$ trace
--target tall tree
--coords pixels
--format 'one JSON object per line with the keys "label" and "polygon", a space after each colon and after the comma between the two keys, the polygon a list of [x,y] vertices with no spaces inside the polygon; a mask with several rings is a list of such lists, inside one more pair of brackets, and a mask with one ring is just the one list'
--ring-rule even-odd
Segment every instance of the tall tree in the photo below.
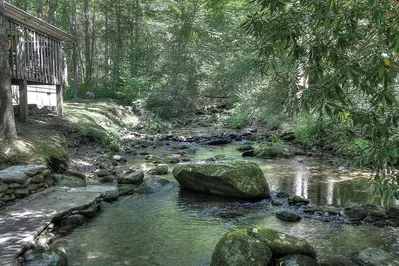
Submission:
{"label": "tall tree", "polygon": [[[73,84],[74,92],[74,101],[78,101],[78,43],[74,41],[73,46],[73,59],[72,57],[73,63],[73,70],[74,76],[73,74],[74,80]],[[76,8],[76,0],[72,0],[72,33],[76,38],[77,36],[77,27]]]}
{"label": "tall tree", "polygon": [[49,0],[48,5],[48,13],[47,20],[50,24],[54,24],[55,22],[55,11],[56,13],[57,0]]}
{"label": "tall tree", "polygon": [[43,19],[43,1],[41,0],[37,0],[37,17],[41,19]]}
{"label": "tall tree", "polygon": [[84,0],[84,8],[85,24],[84,22],[85,28],[85,81],[86,87],[91,87],[92,70],[91,49],[90,31],[88,30],[90,29],[91,17],[92,16],[89,7],[89,0]]}
{"label": "tall tree", "polygon": [[4,0],[0,0],[0,96],[1,102],[0,109],[0,141],[15,139],[17,136],[15,124],[13,106],[12,102],[11,87],[11,74],[9,64],[9,53],[7,47],[7,42],[8,38],[7,31],[7,21],[5,17],[4,6]]}

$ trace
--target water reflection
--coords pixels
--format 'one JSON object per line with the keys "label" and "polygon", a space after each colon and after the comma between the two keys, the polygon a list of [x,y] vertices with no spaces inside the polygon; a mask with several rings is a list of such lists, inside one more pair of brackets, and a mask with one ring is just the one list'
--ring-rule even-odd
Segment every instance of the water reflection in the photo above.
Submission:
{"label": "water reflection", "polygon": [[[345,255],[364,248],[373,247],[396,252],[399,247],[399,231],[395,228],[380,228],[365,226],[336,226],[332,223],[327,223],[306,219],[294,224],[280,221],[275,218],[272,207],[265,201],[250,203],[240,200],[218,197],[173,187],[169,190],[151,195],[143,195],[126,198],[107,210],[88,225],[77,230],[66,238],[66,247],[71,266],[141,265],[209,265],[213,249],[222,235],[232,229],[250,226],[264,226],[307,239],[316,249],[320,257],[327,258]],[[314,158],[297,157],[289,159],[267,160],[252,158],[245,158],[258,164],[263,171],[272,191],[281,191],[309,198],[313,204],[342,206],[367,202],[373,193],[368,187],[368,181],[359,173],[341,173],[334,167]],[[193,158],[195,160],[203,160],[221,153],[232,159],[243,159],[233,145],[223,147],[201,148]],[[165,156],[176,151],[169,148],[152,149],[150,154]],[[144,162],[131,157],[127,165]]]}
{"label": "water reflection", "polygon": [[[372,189],[369,188],[367,179],[360,173],[353,172],[345,173],[338,172],[338,167],[327,164],[325,161],[311,157],[299,156],[288,159],[280,159],[268,160],[256,158],[243,158],[240,152],[236,151],[236,145],[226,145],[228,146],[206,147],[198,149],[195,155],[190,155],[193,161],[202,161],[220,154],[224,155],[230,160],[247,160],[257,163],[263,171],[272,191],[281,191],[302,196],[311,200],[313,204],[320,205],[327,205],[344,206],[348,204],[359,204],[369,202],[372,196]],[[168,147],[160,147],[162,148],[152,149],[150,153],[161,158],[167,157],[171,154],[177,151]],[[143,164],[136,158],[131,158],[127,165],[138,164]],[[173,179],[173,177],[170,173],[169,177]]]}
{"label": "water reflection", "polygon": [[368,180],[358,173],[341,173],[333,166],[327,164],[321,160],[303,157],[297,157],[290,159],[266,160],[252,159],[259,164],[265,174],[270,186],[273,191],[281,191],[309,198],[313,204],[320,205],[325,205],[344,206],[350,204],[355,204],[366,203],[371,199],[372,191],[369,187]]}
{"label": "water reflection", "polygon": [[127,198],[117,203],[86,226],[75,231],[66,238],[66,248],[69,259],[69,265],[76,266],[141,265],[209,265],[214,247],[223,234],[235,228],[241,228],[249,226],[264,226],[293,235],[307,239],[316,249],[320,258],[330,258],[346,255],[364,248],[373,247],[395,252],[398,250],[399,231],[395,228],[379,228],[368,226],[344,226],[336,227],[331,224],[306,218],[299,223],[292,224],[278,220],[273,214],[272,207],[266,202],[260,202],[252,204],[180,190],[180,188],[173,188],[157,194],[136,196]]}

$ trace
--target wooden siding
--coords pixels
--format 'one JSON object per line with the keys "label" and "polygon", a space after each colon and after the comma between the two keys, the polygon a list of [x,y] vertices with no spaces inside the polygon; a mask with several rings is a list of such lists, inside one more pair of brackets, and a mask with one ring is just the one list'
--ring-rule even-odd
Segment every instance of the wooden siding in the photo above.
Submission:
{"label": "wooden siding", "polygon": [[61,47],[61,42],[48,36],[37,32],[27,27],[12,21],[8,21],[8,41],[9,57],[12,75],[12,80],[25,80],[31,83],[50,84],[59,85],[63,84],[64,66]]}

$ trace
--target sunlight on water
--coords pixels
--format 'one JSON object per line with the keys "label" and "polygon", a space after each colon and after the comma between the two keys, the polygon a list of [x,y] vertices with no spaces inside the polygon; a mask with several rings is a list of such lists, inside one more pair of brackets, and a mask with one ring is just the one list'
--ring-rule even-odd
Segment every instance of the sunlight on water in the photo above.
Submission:
{"label": "sunlight on water", "polygon": [[[264,226],[307,239],[316,249],[320,258],[335,258],[368,247],[380,248],[389,251],[399,251],[399,230],[394,228],[379,228],[365,225],[355,226],[332,222],[326,223],[306,217],[299,223],[287,223],[276,219],[274,213],[279,208],[271,206],[268,202],[251,203],[192,192],[175,187],[169,190],[150,195],[136,195],[123,198],[87,225],[75,231],[64,239],[71,266],[90,265],[209,265],[214,247],[223,234],[236,228],[251,226]],[[370,199],[372,191],[368,187],[366,178],[358,173],[341,173],[334,167],[314,158],[297,157],[290,159],[266,160],[252,158],[246,159],[257,163],[263,171],[272,191],[283,191],[309,198],[313,204],[340,206],[364,203]],[[200,148],[192,159],[201,161],[221,153],[231,159],[242,159],[241,155],[232,145],[225,147]],[[166,156],[177,151],[164,148],[150,151],[152,154]],[[145,163],[137,158],[130,158],[127,166]],[[173,178],[170,173],[168,178]]]}

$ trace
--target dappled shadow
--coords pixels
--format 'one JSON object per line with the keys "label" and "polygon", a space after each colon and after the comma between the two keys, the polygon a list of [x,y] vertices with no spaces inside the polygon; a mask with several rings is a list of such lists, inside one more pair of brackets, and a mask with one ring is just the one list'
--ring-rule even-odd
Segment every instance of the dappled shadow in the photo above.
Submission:
{"label": "dappled shadow", "polygon": [[13,211],[0,214],[4,217],[0,219],[0,261],[2,262],[13,258],[21,252],[26,244],[31,241],[51,222],[51,217],[57,212],[54,210],[45,208],[37,210],[31,210],[27,208],[22,208],[17,211]]}

